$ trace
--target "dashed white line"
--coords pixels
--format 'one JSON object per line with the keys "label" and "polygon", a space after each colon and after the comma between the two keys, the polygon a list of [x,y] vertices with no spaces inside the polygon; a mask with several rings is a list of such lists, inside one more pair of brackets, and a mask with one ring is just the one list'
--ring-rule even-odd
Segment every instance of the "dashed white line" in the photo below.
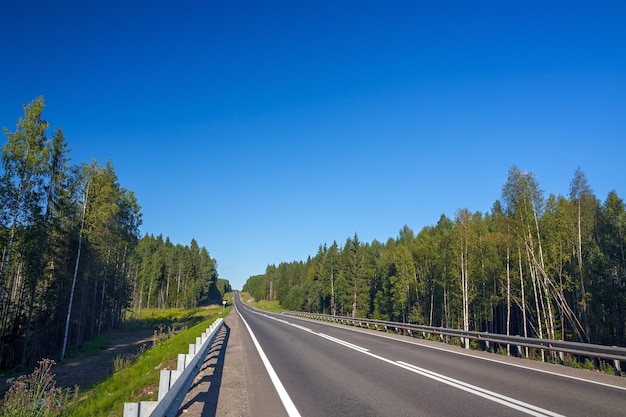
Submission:
{"label": "dashed white line", "polygon": [[427,370],[405,362],[392,360],[372,353],[367,349],[338,338],[321,333],[314,332],[310,329],[297,324],[288,322],[265,314],[260,314],[262,315],[308,332],[361,353],[382,361],[409,371],[451,386],[469,393],[536,417],[563,417],[562,415],[542,408],[486,389]]}
{"label": "dashed white line", "polygon": [[[562,415],[551,411],[492,391],[430,371],[402,361],[395,361],[372,353],[367,349],[338,338],[321,333],[318,333],[306,327],[281,319],[265,314],[252,312],[283,323],[323,338],[374,358],[409,371],[451,386],[469,393],[536,417],[563,417]],[[259,352],[264,360],[264,364],[267,360],[268,373],[271,367],[261,348],[249,327],[244,320]],[[289,398],[277,376],[278,383],[286,396]],[[296,413],[295,406],[291,403]],[[292,414],[295,416],[300,414]]]}

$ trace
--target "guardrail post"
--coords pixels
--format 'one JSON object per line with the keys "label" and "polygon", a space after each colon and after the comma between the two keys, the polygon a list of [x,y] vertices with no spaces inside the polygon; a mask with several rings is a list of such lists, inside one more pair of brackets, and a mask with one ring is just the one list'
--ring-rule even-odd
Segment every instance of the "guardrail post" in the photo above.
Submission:
{"label": "guardrail post", "polygon": [[195,356],[196,352],[196,345],[194,344],[189,344],[189,352],[186,356],[185,354],[185,367],[183,368],[187,368]]}
{"label": "guardrail post", "polygon": [[621,376],[621,364],[620,360],[616,359],[614,361],[614,374],[617,376]]}
{"label": "guardrail post", "polygon": [[193,360],[195,356],[196,355],[191,354],[187,354],[186,356],[185,354],[185,369],[190,365]]}
{"label": "guardrail post", "polygon": [[159,384],[158,401],[149,401],[126,403],[124,405],[124,417],[149,417],[153,414],[160,416],[173,415],[182,400],[180,395],[188,390],[201,364],[209,349],[212,342],[223,324],[223,319],[219,318],[208,330],[207,328],[208,333],[196,338],[196,343],[201,341],[200,345],[194,344],[189,344],[189,354],[178,354],[178,370],[161,370]]}
{"label": "guardrail post", "polygon": [[155,401],[141,401],[143,402],[139,402],[139,417],[149,417],[157,406],[157,402]]}
{"label": "guardrail post", "polygon": [[124,417],[149,417],[156,407],[157,402],[153,401],[141,401],[143,402],[125,403],[124,406]]}
{"label": "guardrail post", "polygon": [[139,417],[139,403],[135,402],[131,402],[133,403],[125,403],[124,406],[124,411],[123,416],[126,417]]}
{"label": "guardrail post", "polygon": [[170,388],[171,384],[171,371],[169,370],[161,370],[160,373],[159,387],[158,396],[158,401],[160,401],[166,395]]}

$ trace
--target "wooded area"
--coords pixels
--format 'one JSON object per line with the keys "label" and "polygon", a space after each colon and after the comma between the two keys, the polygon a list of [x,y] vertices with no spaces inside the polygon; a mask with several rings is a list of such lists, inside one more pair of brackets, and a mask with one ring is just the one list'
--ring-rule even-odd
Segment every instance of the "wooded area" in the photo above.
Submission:
{"label": "wooded area", "polygon": [[626,265],[624,241],[626,218],[624,202],[612,191],[602,203],[596,198],[583,172],[578,168],[571,182],[569,196],[551,195],[546,199],[534,175],[514,166],[510,169],[501,200],[496,201],[488,214],[459,209],[452,220],[443,214],[436,225],[424,227],[417,235],[407,226],[386,242],[361,243],[356,233],[343,244],[321,245],[315,255],[304,261],[285,262],[267,267],[265,274],[249,278],[243,289],[258,299],[278,299],[284,309],[353,316],[522,336],[591,342],[600,344],[626,346]]}
{"label": "wooded area", "polygon": [[47,137],[49,123],[42,119],[44,100],[39,98],[24,106],[24,116],[19,118],[15,131],[4,130],[6,141],[1,149],[3,171],[0,178],[0,242],[2,246],[2,263],[0,281],[0,368],[27,367],[43,357],[63,357],[72,349],[76,350],[82,342],[118,325],[127,316],[129,308],[166,307],[190,308],[204,302],[211,296],[221,300],[220,291],[228,290],[228,282],[217,278],[216,261],[193,239],[190,246],[175,245],[161,237],[146,236],[139,238],[141,219],[140,207],[133,192],[121,187],[110,160],[103,167],[95,161],[70,166],[68,145],[60,128]]}

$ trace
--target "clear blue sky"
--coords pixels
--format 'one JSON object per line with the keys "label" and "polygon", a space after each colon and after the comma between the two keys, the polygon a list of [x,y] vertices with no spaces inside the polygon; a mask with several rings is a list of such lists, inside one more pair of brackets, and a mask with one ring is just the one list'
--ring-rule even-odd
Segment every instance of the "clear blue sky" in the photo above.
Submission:
{"label": "clear blue sky", "polygon": [[122,186],[135,192],[143,212],[142,233],[168,235],[174,243],[188,244],[193,237],[218,260],[218,273],[240,289],[249,276],[263,273],[268,264],[301,259],[315,254],[320,243],[344,242],[356,232],[364,242],[394,238],[405,224],[416,232],[461,208],[487,212],[499,197],[511,165],[533,172],[545,194],[567,194],[575,170],[580,166],[601,201],[613,190],[626,199],[626,1],[584,1],[456,2],[390,1],[31,1],[4,1],[0,7],[0,126],[13,130],[24,104],[43,94],[46,101],[45,116],[53,129],[61,125],[72,150],[72,163],[112,160]]}

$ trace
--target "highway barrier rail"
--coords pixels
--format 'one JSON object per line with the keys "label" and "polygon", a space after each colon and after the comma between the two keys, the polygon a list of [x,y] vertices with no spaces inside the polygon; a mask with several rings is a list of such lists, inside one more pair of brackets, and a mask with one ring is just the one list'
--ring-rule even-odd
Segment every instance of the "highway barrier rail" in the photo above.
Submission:
{"label": "highway barrier rail", "polygon": [[372,328],[378,330],[392,331],[413,336],[415,334],[427,334],[438,335],[441,339],[445,336],[474,340],[484,343],[489,350],[492,344],[516,346],[521,357],[523,348],[532,348],[559,353],[562,362],[564,353],[581,357],[595,358],[613,361],[616,375],[621,374],[621,362],[626,362],[626,348],[622,347],[599,345],[585,343],[507,335],[484,332],[470,331],[412,324],[362,318],[356,318],[301,312],[283,311],[282,314],[297,316],[318,320],[328,321],[362,327]]}
{"label": "highway barrier rail", "polygon": [[178,354],[177,370],[161,370],[159,384],[158,401],[128,402],[124,404],[124,417],[158,417],[175,416],[196,375],[197,375],[214,340],[224,323],[223,318],[218,318],[200,337],[196,337],[196,343],[189,345],[189,354]]}

